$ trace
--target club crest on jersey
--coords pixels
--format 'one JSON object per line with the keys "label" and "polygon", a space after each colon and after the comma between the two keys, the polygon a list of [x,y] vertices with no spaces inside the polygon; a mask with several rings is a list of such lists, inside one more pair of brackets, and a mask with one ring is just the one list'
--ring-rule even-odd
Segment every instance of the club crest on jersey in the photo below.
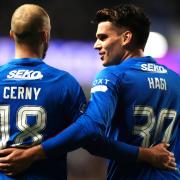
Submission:
{"label": "club crest on jersey", "polygon": [[18,80],[35,80],[42,79],[43,77],[42,73],[40,71],[26,70],[13,70],[12,72],[11,70],[7,76],[7,79]]}

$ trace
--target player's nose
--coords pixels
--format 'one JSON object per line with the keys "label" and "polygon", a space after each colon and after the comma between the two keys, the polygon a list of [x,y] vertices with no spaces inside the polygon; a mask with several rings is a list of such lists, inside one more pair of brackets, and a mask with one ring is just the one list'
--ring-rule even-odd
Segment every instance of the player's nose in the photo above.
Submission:
{"label": "player's nose", "polygon": [[101,47],[100,40],[99,42],[98,38],[94,44],[94,49],[99,50]]}

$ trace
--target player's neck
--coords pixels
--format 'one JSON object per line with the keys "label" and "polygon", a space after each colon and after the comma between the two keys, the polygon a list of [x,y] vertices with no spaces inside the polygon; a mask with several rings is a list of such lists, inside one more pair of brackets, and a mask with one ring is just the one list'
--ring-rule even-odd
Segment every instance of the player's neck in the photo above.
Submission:
{"label": "player's neck", "polygon": [[41,51],[30,49],[29,47],[25,46],[16,46],[15,54],[15,58],[42,58],[42,56],[40,52]]}
{"label": "player's neck", "polygon": [[136,50],[128,51],[124,54],[123,60],[124,59],[125,60],[129,58],[138,57],[143,57],[144,55],[144,53],[142,49],[134,49]]}

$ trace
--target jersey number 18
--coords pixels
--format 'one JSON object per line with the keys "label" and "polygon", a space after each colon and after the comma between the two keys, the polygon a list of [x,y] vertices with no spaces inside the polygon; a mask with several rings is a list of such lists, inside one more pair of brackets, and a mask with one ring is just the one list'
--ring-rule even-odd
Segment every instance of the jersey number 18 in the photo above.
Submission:
{"label": "jersey number 18", "polygon": [[[27,139],[31,138],[32,139],[32,143],[29,146],[37,144],[41,142],[43,137],[40,133],[46,126],[46,113],[45,109],[39,106],[23,106],[21,107],[20,107],[16,115],[16,119],[12,119],[15,121],[16,121],[16,125],[19,131],[20,131],[14,139],[14,141],[12,145],[10,146],[14,147],[18,146],[22,146],[26,139],[29,138]],[[0,134],[1,138],[0,143],[0,149],[6,148],[7,144],[7,143],[10,139],[10,106],[8,105],[1,105],[0,108]],[[34,116],[36,120],[36,121],[33,125],[29,125],[27,121],[27,117],[29,116]]]}

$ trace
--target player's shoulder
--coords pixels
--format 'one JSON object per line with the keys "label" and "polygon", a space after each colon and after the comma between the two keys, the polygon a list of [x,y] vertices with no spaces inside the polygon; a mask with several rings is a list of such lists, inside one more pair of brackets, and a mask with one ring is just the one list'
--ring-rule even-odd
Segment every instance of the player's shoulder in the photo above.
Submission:
{"label": "player's shoulder", "polygon": [[44,67],[43,70],[46,71],[48,72],[46,73],[57,75],[55,74],[60,74],[65,75],[69,73],[61,69],[59,69],[48,64],[44,63]]}
{"label": "player's shoulder", "polygon": [[176,72],[168,67],[162,64],[157,63],[157,64],[159,67],[163,67],[164,68],[159,68],[158,73],[166,74],[168,78],[169,77],[171,79],[173,79],[177,82],[175,83],[180,83],[180,75]]}
{"label": "player's shoulder", "polygon": [[113,65],[105,68],[98,73],[97,74],[98,77],[107,77],[118,78],[126,72],[129,67],[123,64],[118,64],[120,65]]}
{"label": "player's shoulder", "polygon": [[168,74],[169,74],[175,78],[179,81],[180,81],[180,74],[179,74],[173,70],[168,68],[168,67],[165,66],[166,70],[167,68]]}
{"label": "player's shoulder", "polygon": [[113,84],[115,85],[119,82],[121,75],[119,74],[123,73],[119,71],[117,65],[115,66],[110,66],[105,68],[98,73],[97,73],[94,82],[93,80],[93,85],[102,84],[108,85],[109,84]]}
{"label": "player's shoulder", "polygon": [[8,63],[0,65],[0,71],[6,70],[10,65],[8,64],[10,63]]}
{"label": "player's shoulder", "polygon": [[76,80],[73,75],[72,75],[68,72],[64,70],[56,68],[56,67],[51,66],[47,64],[45,64],[45,68],[44,69],[49,75],[56,76],[59,78],[61,78],[61,81],[63,79],[72,81],[76,81]]}
{"label": "player's shoulder", "polygon": [[8,63],[4,63],[6,64],[0,65],[0,74],[1,78],[7,75],[5,74],[8,74],[10,68],[11,70],[11,65]]}
{"label": "player's shoulder", "polygon": [[61,90],[64,91],[64,94],[68,93],[66,92],[77,94],[77,93],[81,87],[79,83],[73,75],[72,75],[68,72],[64,70],[56,68],[46,64],[47,65],[45,65],[48,70],[47,70],[45,74],[46,74],[45,77],[46,75],[45,79],[48,80],[46,79],[52,80],[53,84],[54,82],[54,88],[55,86],[57,87],[61,87]]}

